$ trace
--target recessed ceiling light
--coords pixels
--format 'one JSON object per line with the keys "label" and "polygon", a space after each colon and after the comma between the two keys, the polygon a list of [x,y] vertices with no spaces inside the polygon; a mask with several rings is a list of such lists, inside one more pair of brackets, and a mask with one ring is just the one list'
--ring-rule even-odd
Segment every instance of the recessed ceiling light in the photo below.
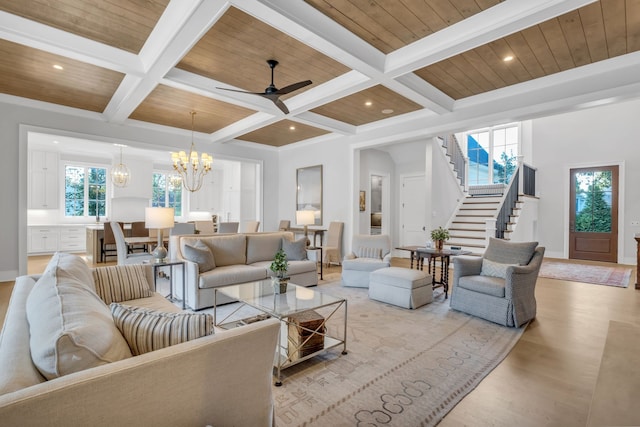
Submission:
{"label": "recessed ceiling light", "polygon": [[112,144],[117,147],[121,147],[125,148],[129,146],[126,145],[117,143]]}
{"label": "recessed ceiling light", "polygon": [[371,106],[372,104],[372,102],[370,101],[366,101],[365,104],[365,106]]}
{"label": "recessed ceiling light", "polygon": [[55,144],[59,144],[59,141],[57,140],[53,140],[52,143]]}
{"label": "recessed ceiling light", "polygon": [[513,56],[509,55],[507,57],[506,55],[503,59],[504,62],[508,62],[513,60],[514,58]]}
{"label": "recessed ceiling light", "polygon": [[64,69],[61,65],[57,64],[54,64],[53,67],[54,69],[59,70],[64,70]]}
{"label": "recessed ceiling light", "polygon": [[382,112],[380,113],[386,114],[390,114],[394,112],[394,110],[392,109],[384,109],[380,111]]}
{"label": "recessed ceiling light", "polygon": [[296,129],[294,125],[291,125],[289,128],[289,130],[295,130]]}

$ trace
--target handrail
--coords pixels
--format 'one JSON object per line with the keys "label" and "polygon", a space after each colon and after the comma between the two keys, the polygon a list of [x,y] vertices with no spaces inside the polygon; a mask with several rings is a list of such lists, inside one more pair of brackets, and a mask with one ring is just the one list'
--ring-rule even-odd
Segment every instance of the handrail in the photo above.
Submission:
{"label": "handrail", "polygon": [[523,175],[522,194],[530,196],[535,196],[536,182],[536,168],[523,163]]}
{"label": "handrail", "polygon": [[506,194],[503,197],[503,201],[500,209],[496,216],[496,228],[495,237],[498,238],[503,239],[511,215],[518,199],[519,178],[521,169],[524,166],[521,164],[511,178]]}
{"label": "handrail", "polygon": [[454,134],[452,134],[445,137],[439,137],[442,141],[442,145],[446,150],[447,155],[448,155],[453,166],[453,169],[457,177],[460,181],[460,186],[465,187],[466,177],[465,178],[467,160]]}

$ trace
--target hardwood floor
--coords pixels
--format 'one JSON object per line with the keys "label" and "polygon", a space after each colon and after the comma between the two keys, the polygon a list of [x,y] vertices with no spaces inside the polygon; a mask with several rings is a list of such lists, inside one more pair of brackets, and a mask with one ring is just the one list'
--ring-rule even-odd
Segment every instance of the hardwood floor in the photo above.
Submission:
{"label": "hardwood floor", "polygon": [[[504,361],[449,413],[439,425],[445,427],[470,426],[558,426],[569,427],[586,425],[602,357],[610,320],[633,324],[640,329],[640,290],[635,290],[635,266],[629,287],[621,288],[539,278],[536,287],[536,295],[538,306],[537,318],[530,324],[518,343]],[[0,319],[4,317],[12,282],[0,283]],[[43,270],[49,257],[29,257],[29,271],[35,273]],[[324,270],[325,279],[335,277],[341,270],[337,265]],[[392,265],[408,267],[408,259],[393,258]],[[636,418],[640,425],[640,408],[630,408],[638,414]],[[640,390],[640,383],[629,388]],[[631,358],[629,363],[638,363]],[[640,342],[629,344],[640,346]]]}

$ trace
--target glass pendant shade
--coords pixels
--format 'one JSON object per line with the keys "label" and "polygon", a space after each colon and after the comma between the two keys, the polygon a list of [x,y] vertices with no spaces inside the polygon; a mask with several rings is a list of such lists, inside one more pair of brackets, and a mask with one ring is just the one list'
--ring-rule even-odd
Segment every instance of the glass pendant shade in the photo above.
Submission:
{"label": "glass pendant shade", "polygon": [[129,184],[130,180],[130,175],[129,168],[123,163],[122,158],[122,147],[120,147],[120,163],[111,170],[111,179],[113,184],[117,187],[121,187],[121,188],[125,187]]}

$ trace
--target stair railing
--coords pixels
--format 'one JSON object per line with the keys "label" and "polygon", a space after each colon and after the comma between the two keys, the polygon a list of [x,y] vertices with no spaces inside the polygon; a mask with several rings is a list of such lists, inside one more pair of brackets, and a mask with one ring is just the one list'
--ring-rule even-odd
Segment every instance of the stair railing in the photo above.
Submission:
{"label": "stair railing", "polygon": [[439,137],[442,141],[442,145],[445,149],[450,161],[453,165],[453,169],[460,182],[460,184],[466,191],[466,166],[467,160],[454,134],[452,134],[445,137]]}

